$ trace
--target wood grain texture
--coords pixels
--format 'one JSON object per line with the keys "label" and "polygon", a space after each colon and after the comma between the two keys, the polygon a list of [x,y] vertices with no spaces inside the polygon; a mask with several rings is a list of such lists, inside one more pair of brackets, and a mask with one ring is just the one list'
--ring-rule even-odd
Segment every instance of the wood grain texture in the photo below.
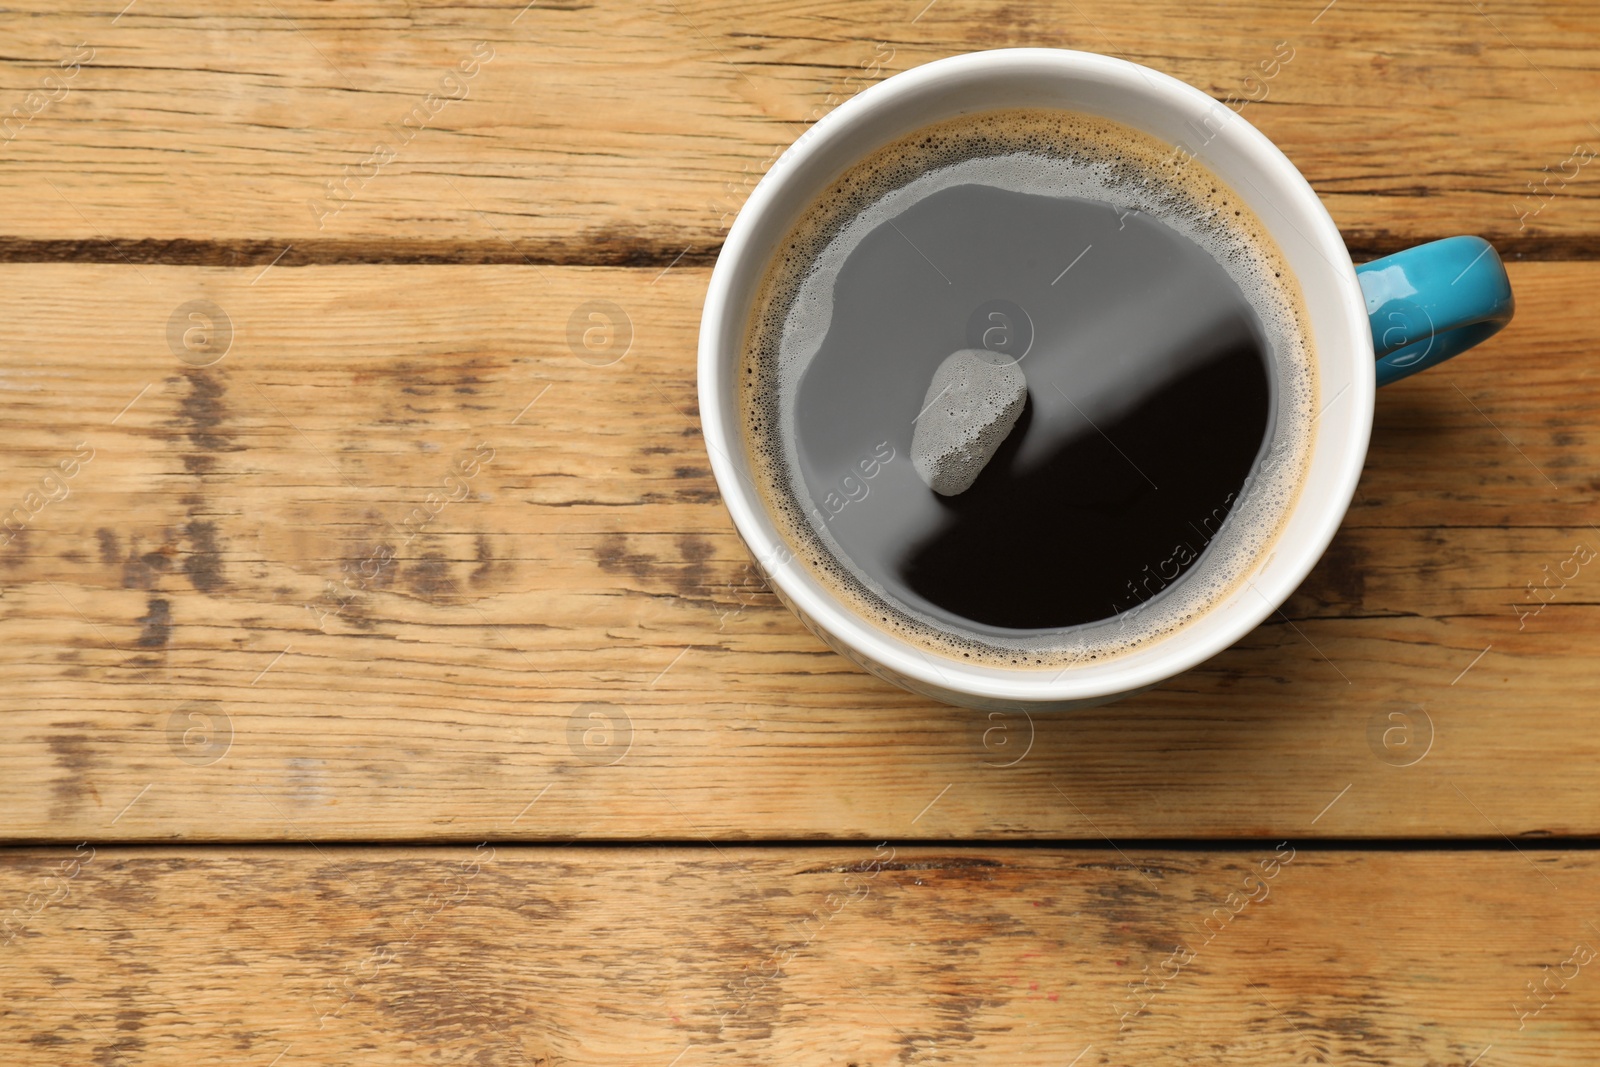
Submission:
{"label": "wood grain texture", "polygon": [[[1600,265],[1514,264],[1519,320],[1481,350],[1384,391],[1360,497],[1327,557],[1280,614],[1224,654],[1146,695],[1078,715],[1004,718],[932,704],[862,673],[809,635],[752,574],[708,472],[695,406],[693,351],[705,270],[405,266],[222,269],[76,265],[4,265],[6,452],[0,500],[25,521],[0,551],[0,834],[11,840],[1021,838],[1600,834],[1592,768],[1600,750],[1599,573],[1573,550],[1596,551],[1597,325],[1574,314],[1600,284]],[[604,300],[617,321],[609,351],[568,341],[572,314]],[[209,301],[232,325],[225,355],[222,331],[185,336],[194,300]]]}
{"label": "wood grain texture", "polygon": [[310,1064],[770,1064],[1275,1065],[1582,1064],[1600,1039],[1593,904],[1600,881],[1593,855],[1546,852],[1316,853],[1290,843],[1217,853],[913,848],[888,844],[855,848],[585,849],[540,847],[183,849],[65,848],[8,854],[0,868],[0,904],[27,917],[0,951],[0,1048],[15,1067],[63,1063]]}
{"label": "wood grain texture", "polygon": [[[1600,1034],[1596,852],[1538,847],[1540,835],[1599,835],[1600,619],[1597,326],[1586,313],[1600,276],[1600,134],[1600,24],[1583,4],[1277,3],[690,0],[627,4],[31,0],[0,18],[0,411],[0,843],[0,929],[0,1064],[39,1064],[737,1064],[1561,1064],[1589,1062]],[[1383,392],[1360,496],[1322,563],[1280,614],[1223,655],[1139,698],[1074,716],[995,716],[931,704],[861,673],[808,634],[754,575],[717,496],[698,428],[692,355],[708,264],[761,173],[816,118],[883,76],[961,51],[1021,45],[1085,48],[1149,63],[1242,110],[1305,171],[1360,259],[1459,231],[1491,237],[1514,262],[1519,320],[1482,350]],[[1341,851],[1313,839],[1481,838],[1493,848]],[[1153,840],[1260,838],[1211,849]]]}
{"label": "wood grain texture", "polygon": [[978,0],[670,1],[662,4],[494,3],[455,5],[350,0],[335,7],[303,0],[106,4],[93,0],[36,0],[12,11],[0,72],[0,187],[7,206],[0,256],[31,260],[70,258],[212,264],[370,260],[587,263],[706,262],[761,172],[814,119],[885,75],[963,51],[1013,46],[1071,47],[1123,56],[1188,80],[1258,125],[1301,167],[1355,247],[1388,251],[1421,238],[1471,231],[1531,256],[1600,256],[1600,206],[1591,159],[1600,143],[1600,24],[1581,3],[1484,4],[1420,0],[1374,7],[1360,4],[1074,0],[996,5]]}

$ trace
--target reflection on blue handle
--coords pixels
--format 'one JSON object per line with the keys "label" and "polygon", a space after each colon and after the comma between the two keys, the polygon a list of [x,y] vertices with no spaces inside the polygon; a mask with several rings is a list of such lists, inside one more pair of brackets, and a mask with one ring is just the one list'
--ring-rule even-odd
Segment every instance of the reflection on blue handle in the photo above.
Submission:
{"label": "reflection on blue handle", "polygon": [[1355,268],[1365,298],[1377,361],[1377,385],[1389,384],[1455,356],[1494,335],[1513,318],[1514,300],[1503,264],[1494,249],[1480,237],[1459,236],[1420,245]]}

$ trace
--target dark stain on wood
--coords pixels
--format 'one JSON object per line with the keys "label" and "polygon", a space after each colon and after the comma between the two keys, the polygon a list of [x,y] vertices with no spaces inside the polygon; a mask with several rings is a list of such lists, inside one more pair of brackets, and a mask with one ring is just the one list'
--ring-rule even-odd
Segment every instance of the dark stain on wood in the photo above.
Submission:
{"label": "dark stain on wood", "polygon": [[512,566],[508,561],[497,559],[494,553],[493,547],[487,535],[479,532],[475,538],[475,558],[478,564],[471,573],[470,581],[474,586],[483,585],[503,577],[511,572]]}
{"label": "dark stain on wood", "polygon": [[691,504],[714,504],[720,501],[720,495],[714,487],[692,488],[679,489],[676,495],[678,500]]}
{"label": "dark stain on wood", "polygon": [[408,586],[413,593],[425,600],[434,601],[455,591],[449,570],[449,559],[442,552],[430,551],[425,553],[405,571],[405,576]]}
{"label": "dark stain on wood", "polygon": [[706,588],[707,562],[714,553],[714,546],[702,537],[690,534],[678,537],[677,545],[686,565],[678,574],[677,590],[680,595],[686,597],[697,597],[709,595]]}
{"label": "dark stain on wood", "polygon": [[363,542],[357,554],[341,560],[341,572],[346,576],[339,595],[352,594],[364,591],[388,589],[394,583],[400,568],[396,547],[392,543],[376,541]]}
{"label": "dark stain on wood", "polygon": [[185,374],[190,391],[180,404],[180,420],[187,425],[187,437],[200,452],[184,454],[184,467],[192,474],[205,474],[215,466],[215,452],[233,450],[237,448],[228,436],[219,431],[227,414],[224,398],[227,392],[221,374],[195,368]]}
{"label": "dark stain on wood", "polygon": [[135,621],[141,626],[141,632],[137,640],[138,646],[144,648],[161,648],[166,646],[170,638],[172,623],[169,603],[166,599],[151,597],[147,605],[147,613]]}
{"label": "dark stain on wood", "polygon": [[53,735],[47,742],[60,773],[52,782],[52,814],[58,818],[66,817],[74,811],[81,801],[83,779],[90,767],[92,751],[82,735]]}
{"label": "dark stain on wood", "polygon": [[128,1061],[122,1058],[126,1053],[136,1053],[144,1050],[145,1044],[143,1039],[133,1036],[128,1036],[111,1043],[97,1047],[93,1055],[94,1061],[102,1067],[124,1067]]}
{"label": "dark stain on wood", "polygon": [[997,8],[983,18],[969,23],[974,47],[992,48],[1021,46],[1030,47],[1075,47],[1054,10],[1030,4],[1026,5],[1008,5]]}
{"label": "dark stain on wood", "polygon": [[610,226],[593,227],[576,236],[572,242],[586,250],[585,262],[604,266],[669,268],[675,264],[679,267],[709,265],[715,262],[716,256],[712,249],[700,247],[706,239],[703,235],[679,235],[655,240],[645,239],[635,230]]}
{"label": "dark stain on wood", "polygon": [[1074,864],[1075,869],[1085,871],[1098,871],[1131,872],[1159,878],[1168,876],[1193,875],[1194,871],[1174,866],[1165,866],[1153,864],[1145,864],[1135,865],[1127,862],[1119,863],[1097,862],[1087,861]]}
{"label": "dark stain on wood", "polygon": [[115,532],[105,527],[96,529],[96,537],[98,542],[101,561],[105,566],[116,566],[121,560],[120,542]]}
{"label": "dark stain on wood", "polygon": [[1159,890],[1144,879],[1136,876],[1092,883],[1085,903],[1109,926],[1136,925],[1155,906],[1161,905],[1164,899]]}
{"label": "dark stain on wood", "polygon": [[626,534],[614,533],[605,536],[595,550],[596,561],[603,571],[614,574],[629,574],[643,581],[653,577],[658,560],[655,556],[638,552],[629,552]]}
{"label": "dark stain on wood", "polygon": [[159,575],[167,570],[170,565],[168,554],[173,551],[170,547],[143,553],[139,551],[137,538],[131,538],[128,556],[123,566],[122,587],[150,590],[156,587]]}
{"label": "dark stain on wood", "polygon": [[473,584],[479,584],[489,578],[493,573],[495,561],[491,544],[483,533],[478,533],[475,538],[475,558],[479,565],[471,573],[471,580]]}
{"label": "dark stain on wood", "polygon": [[204,593],[210,593],[225,585],[215,522],[191,519],[183,530],[190,543],[190,550],[184,561],[183,567],[185,574],[197,590]]}
{"label": "dark stain on wood", "polygon": [[10,535],[4,546],[4,554],[0,561],[9,569],[13,569],[25,562],[28,555],[27,548],[27,543],[30,538],[30,528],[25,526]]}
{"label": "dark stain on wood", "polygon": [[340,605],[338,619],[353,628],[365,632],[371,632],[377,629],[380,621],[372,615],[366,598],[354,596]]}
{"label": "dark stain on wood", "polygon": [[689,485],[680,485],[675,492],[680,500],[691,503],[705,503],[719,501],[720,497],[708,468],[689,466],[680,466],[675,469],[674,478],[680,482],[689,482]]}
{"label": "dark stain on wood", "polygon": [[[501,387],[504,368],[498,362],[483,354],[473,354],[447,360],[421,360],[404,358],[361,369],[352,376],[352,385],[374,385],[420,401],[444,399],[453,394],[462,398],[455,405],[462,410],[482,410],[484,406],[467,401],[486,389],[492,391]],[[408,416],[438,410],[439,404],[397,404],[394,414],[377,420],[384,424],[405,424],[416,421]]]}

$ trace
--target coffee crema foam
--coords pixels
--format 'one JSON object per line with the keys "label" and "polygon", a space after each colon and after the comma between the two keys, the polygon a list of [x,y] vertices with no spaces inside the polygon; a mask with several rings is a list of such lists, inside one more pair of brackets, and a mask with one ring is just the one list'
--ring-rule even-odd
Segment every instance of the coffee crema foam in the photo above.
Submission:
{"label": "coffee crema foam", "polygon": [[[775,249],[753,303],[743,344],[739,375],[742,434],[756,486],[781,535],[810,573],[860,617],[924,650],[965,662],[997,667],[1055,669],[1121,656],[1172,633],[1229,595],[1285,524],[1309,463],[1317,382],[1303,299],[1281,252],[1262,222],[1234,192],[1192,157],[1177,158],[1172,146],[1115,121],[1062,110],[1020,109],[970,114],[924,127],[856,162],[813,202]],[[820,348],[831,323],[834,283],[843,264],[865,236],[927,196],[966,183],[1018,192],[1092,199],[1153,217],[1197,243],[1227,271],[1255,312],[1272,352],[1273,428],[1230,512],[1193,567],[1141,604],[1104,620],[1042,632],[955,625],[904,603],[851,563],[815,510],[798,465],[793,407],[802,373]]]}

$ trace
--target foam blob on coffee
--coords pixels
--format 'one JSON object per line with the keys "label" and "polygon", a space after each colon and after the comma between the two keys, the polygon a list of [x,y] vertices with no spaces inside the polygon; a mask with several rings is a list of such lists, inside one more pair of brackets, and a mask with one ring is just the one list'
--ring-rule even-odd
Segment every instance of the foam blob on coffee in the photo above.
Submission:
{"label": "foam blob on coffee", "polygon": [[924,398],[924,408],[916,423],[911,452],[914,469],[927,485],[942,496],[953,496],[968,490],[1012,430],[1026,403],[1027,382],[1016,360],[1001,353],[980,349],[963,349],[947,357],[936,370]]}

